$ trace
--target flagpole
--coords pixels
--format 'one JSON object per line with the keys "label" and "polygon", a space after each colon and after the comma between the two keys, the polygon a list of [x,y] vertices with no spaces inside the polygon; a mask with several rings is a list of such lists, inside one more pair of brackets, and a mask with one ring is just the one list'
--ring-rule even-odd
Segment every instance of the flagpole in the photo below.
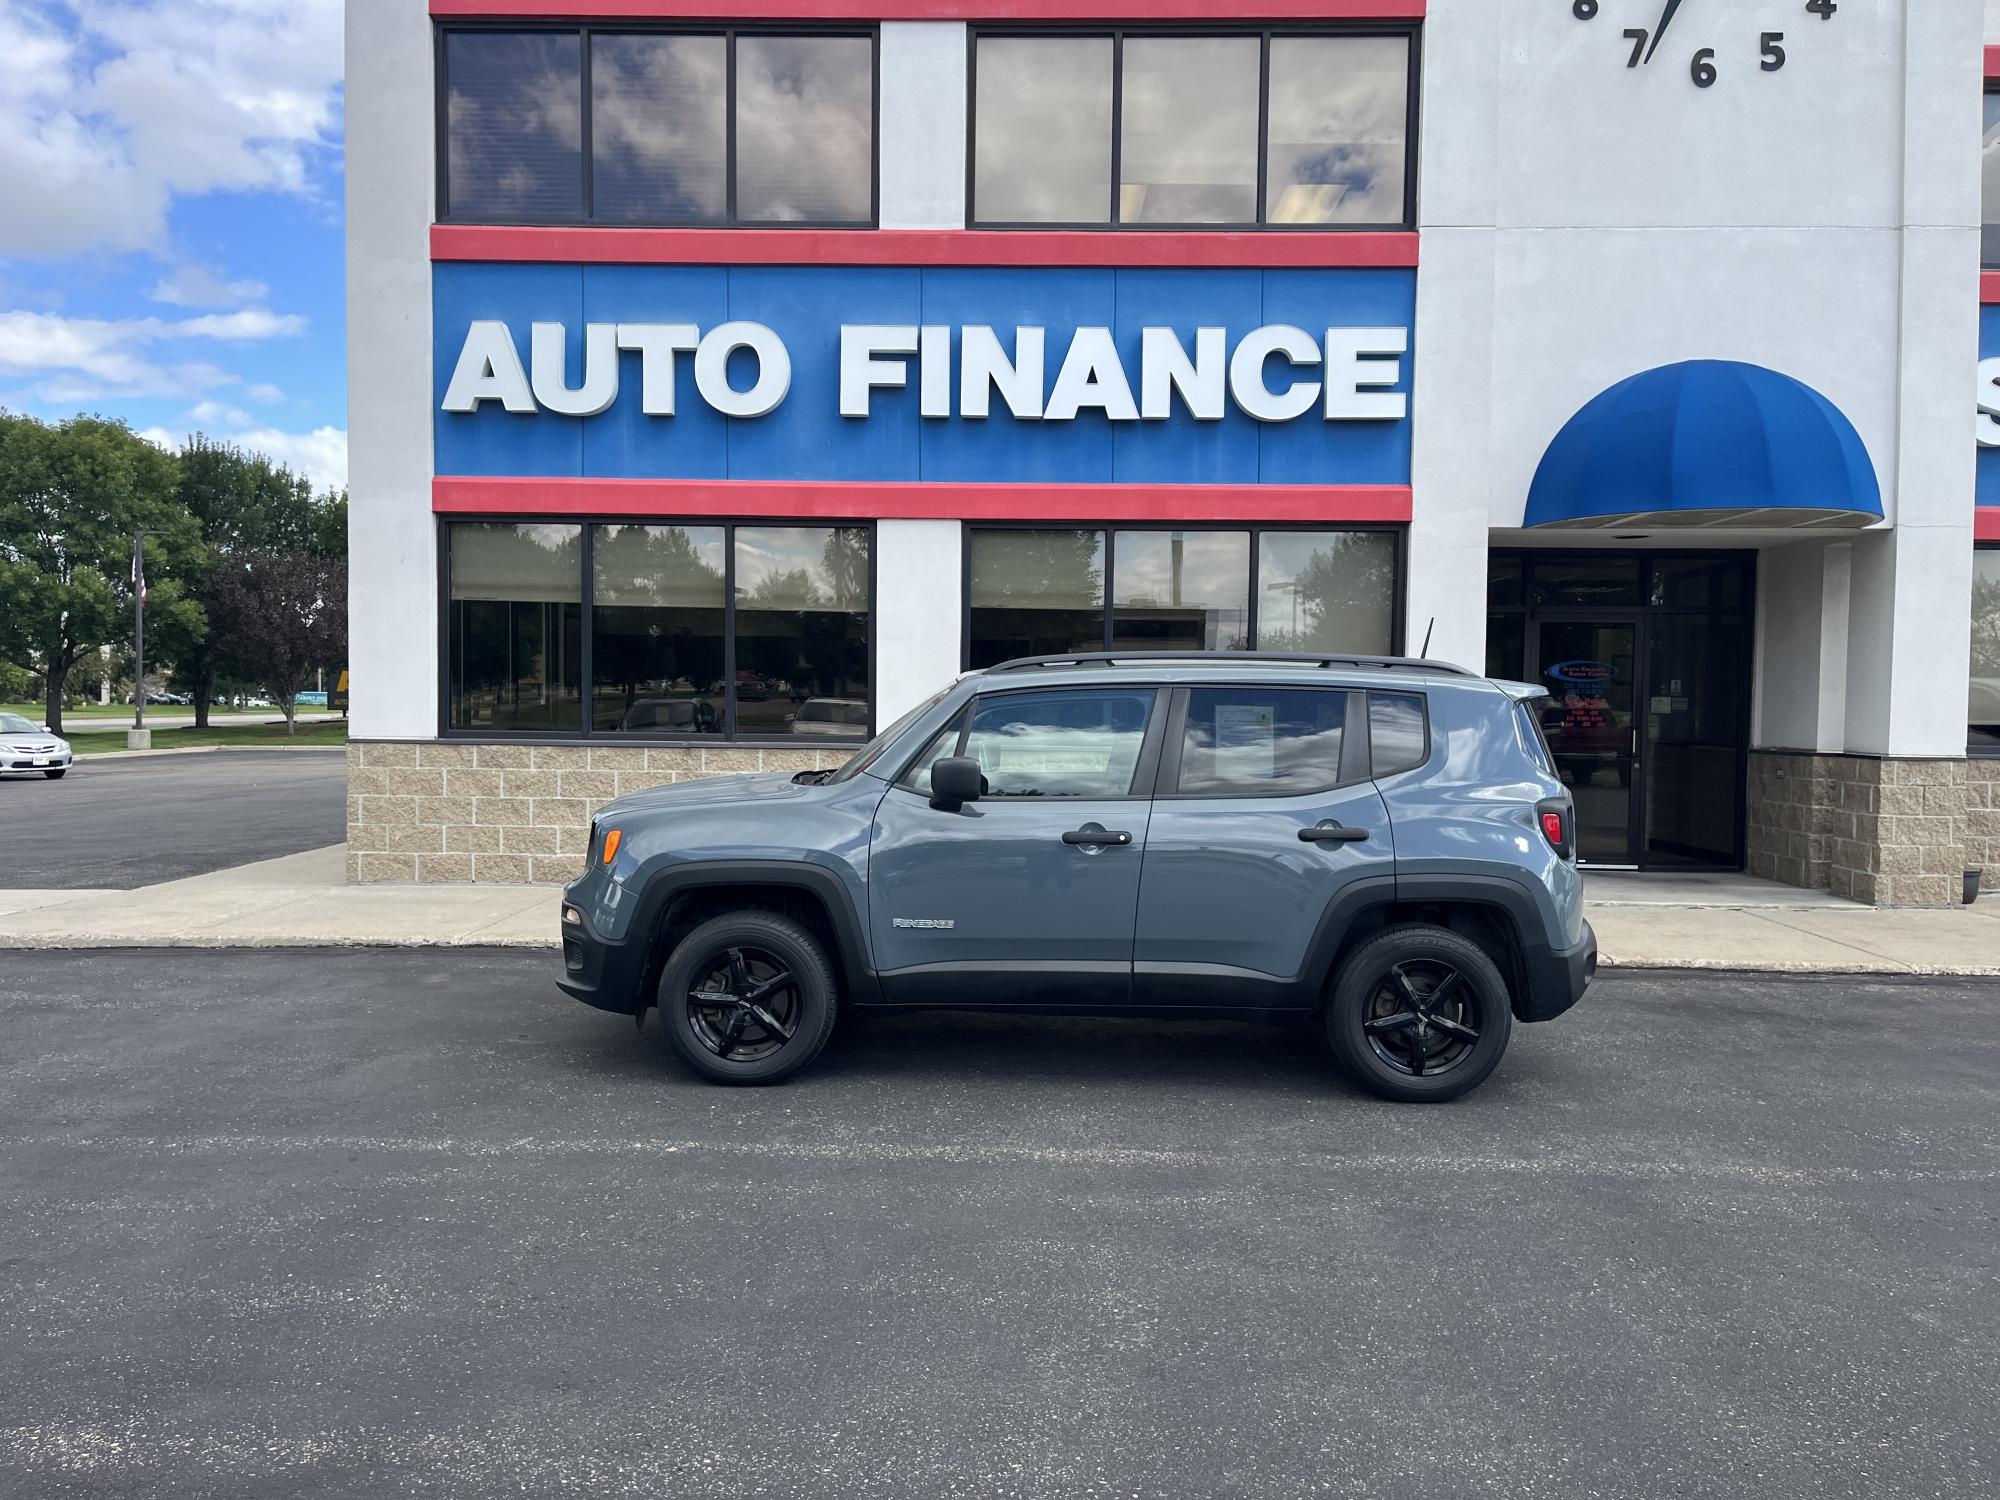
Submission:
{"label": "flagpole", "polygon": [[135,617],[135,719],[132,733],[128,737],[128,748],[148,748],[149,740],[144,721],[145,700],[144,645],[144,609],[146,590],[143,568],[143,540],[145,536],[158,533],[141,528],[135,531],[132,571]]}

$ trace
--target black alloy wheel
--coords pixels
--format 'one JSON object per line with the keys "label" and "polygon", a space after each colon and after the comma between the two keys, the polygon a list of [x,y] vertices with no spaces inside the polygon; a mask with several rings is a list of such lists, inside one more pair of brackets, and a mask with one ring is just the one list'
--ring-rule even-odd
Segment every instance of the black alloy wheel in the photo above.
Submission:
{"label": "black alloy wheel", "polygon": [[1334,976],[1325,1016],[1328,1039],[1337,1059],[1358,1084],[1382,1097],[1403,1102],[1440,1102],[1461,1096],[1483,1082],[1500,1060],[1512,1030],[1511,995],[1491,956],[1464,934],[1427,923],[1390,927],[1363,942],[1344,958]]}
{"label": "black alloy wheel", "polygon": [[802,925],[770,911],[744,910],[713,917],[686,934],[675,946],[661,973],[656,1003],[665,1040],[682,1062],[711,1081],[736,1084],[767,1084],[791,1075],[815,1058],[832,1032],[839,997],[834,972],[818,939]]}

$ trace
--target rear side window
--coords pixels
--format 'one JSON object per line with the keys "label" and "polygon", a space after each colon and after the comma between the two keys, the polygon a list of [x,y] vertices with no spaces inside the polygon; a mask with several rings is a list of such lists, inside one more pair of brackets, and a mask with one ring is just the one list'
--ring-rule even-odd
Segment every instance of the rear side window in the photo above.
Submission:
{"label": "rear side window", "polygon": [[1515,712],[1520,735],[1527,752],[1541,770],[1552,776],[1557,774],[1547,742],[1538,710],[1549,701],[1545,697],[1516,703]]}
{"label": "rear side window", "polygon": [[1177,788],[1182,795],[1290,795],[1339,786],[1348,694],[1342,690],[1245,687],[1193,688],[1189,693]]}
{"label": "rear side window", "polygon": [[986,779],[986,797],[1121,797],[1130,794],[1156,695],[1154,691],[1078,690],[1043,693],[1011,693],[976,699],[961,754],[977,760]]}
{"label": "rear side window", "polygon": [[1370,692],[1369,697],[1370,733],[1373,776],[1380,777],[1410,770],[1422,765],[1429,756],[1429,737],[1425,697],[1420,694],[1393,692]]}

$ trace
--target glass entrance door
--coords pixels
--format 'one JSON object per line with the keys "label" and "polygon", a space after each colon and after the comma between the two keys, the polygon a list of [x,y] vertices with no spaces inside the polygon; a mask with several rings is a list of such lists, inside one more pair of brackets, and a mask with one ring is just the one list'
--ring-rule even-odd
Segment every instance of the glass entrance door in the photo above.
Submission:
{"label": "glass entrance door", "polygon": [[1532,622],[1532,680],[1548,685],[1553,696],[1540,704],[1543,728],[1561,779],[1569,786],[1575,803],[1578,859],[1585,863],[1637,864],[1641,770],[1639,759],[1637,667],[1642,658],[1641,616],[1595,613],[1583,618],[1544,616]]}

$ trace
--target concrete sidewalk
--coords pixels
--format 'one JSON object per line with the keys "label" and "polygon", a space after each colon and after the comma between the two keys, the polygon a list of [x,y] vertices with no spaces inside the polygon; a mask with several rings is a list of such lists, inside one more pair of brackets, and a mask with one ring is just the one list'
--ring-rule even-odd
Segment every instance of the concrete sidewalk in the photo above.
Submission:
{"label": "concrete sidewalk", "polygon": [[[546,886],[346,884],[344,846],[335,846],[134,890],[0,891],[0,948],[500,945],[553,948],[558,942],[557,891]],[[2000,974],[2000,899],[1990,896],[1970,909],[1878,910],[1817,893],[1739,877],[1613,874],[1588,874],[1589,912],[1607,966],[1842,973]]]}

